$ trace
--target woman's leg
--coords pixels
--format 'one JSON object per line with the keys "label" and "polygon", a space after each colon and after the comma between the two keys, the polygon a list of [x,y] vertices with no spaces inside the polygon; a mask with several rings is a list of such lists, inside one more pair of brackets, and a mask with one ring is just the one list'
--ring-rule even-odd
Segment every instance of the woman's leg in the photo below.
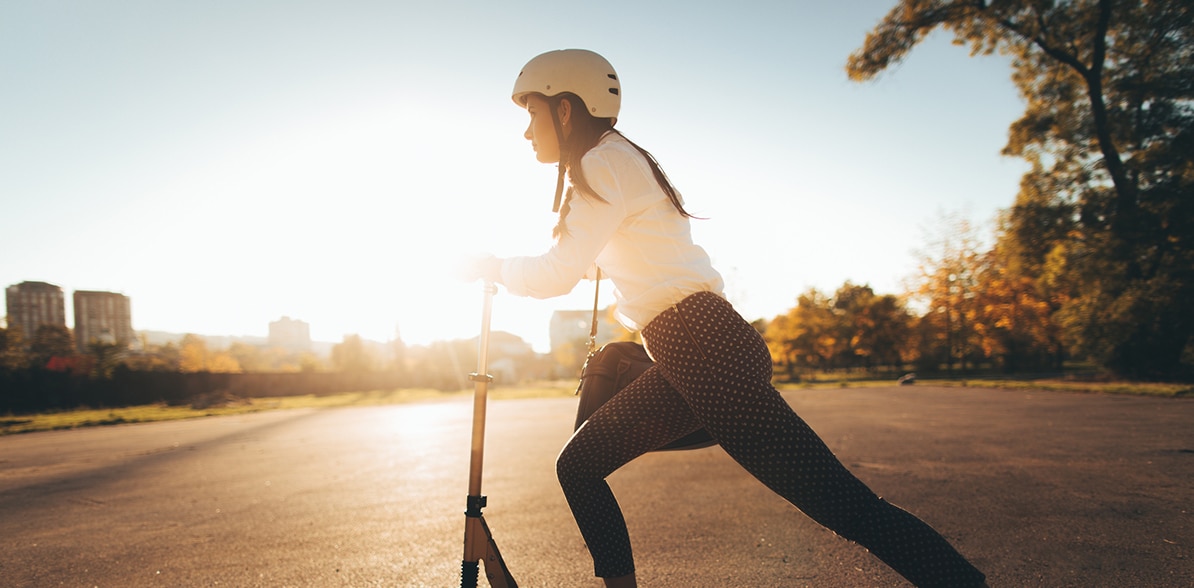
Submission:
{"label": "woman's leg", "polygon": [[595,574],[619,586],[633,586],[634,567],[629,537],[623,515],[605,478],[621,466],[642,454],[696,430],[699,426],[685,402],[664,380],[656,367],[652,367],[595,412],[573,436],[557,458],[557,475],[577,524],[593,558]]}
{"label": "woman's leg", "polygon": [[718,440],[727,453],[753,475],[820,524],[870,549],[875,555],[918,586],[980,586],[984,576],[956,552],[936,531],[910,514],[880,499],[853,475],[849,473],[812,429],[797,415],[770,384],[771,358],[760,335],[720,297],[709,293],[694,295],[656,318],[642,333],[661,373],[694,412],[699,422]]}

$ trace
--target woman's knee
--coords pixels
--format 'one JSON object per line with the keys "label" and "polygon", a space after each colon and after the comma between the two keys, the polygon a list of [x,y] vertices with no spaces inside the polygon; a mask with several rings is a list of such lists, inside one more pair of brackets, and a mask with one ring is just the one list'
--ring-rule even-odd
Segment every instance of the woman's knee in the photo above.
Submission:
{"label": "woman's knee", "polygon": [[566,455],[566,447],[565,451],[560,453],[557,457],[555,465],[557,479],[561,485],[564,485],[566,480],[573,478],[573,467],[570,460]]}
{"label": "woman's knee", "polygon": [[611,458],[615,453],[614,449],[606,445],[582,440],[578,441],[579,437],[574,437],[561,451],[556,460],[556,476],[561,486],[566,490],[570,488],[581,488],[601,482],[624,462]]}
{"label": "woman's knee", "polygon": [[556,473],[557,479],[561,486],[565,488],[573,484],[582,483],[587,477],[584,466],[585,461],[579,453],[573,443],[568,443],[556,458]]}

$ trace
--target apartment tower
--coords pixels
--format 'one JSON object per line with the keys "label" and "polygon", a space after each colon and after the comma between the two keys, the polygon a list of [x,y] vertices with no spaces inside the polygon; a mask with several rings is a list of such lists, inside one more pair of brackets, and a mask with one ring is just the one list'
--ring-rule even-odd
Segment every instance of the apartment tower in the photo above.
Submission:
{"label": "apartment tower", "polygon": [[75,291],[73,295],[74,313],[74,334],[77,348],[82,353],[87,352],[89,345],[94,342],[115,344],[125,347],[133,344],[137,339],[131,323],[131,306],[129,297],[118,293],[95,291]]}
{"label": "apartment tower", "polygon": [[64,296],[62,288],[48,283],[28,281],[6,287],[7,328],[19,327],[26,341],[31,341],[35,336],[39,327],[43,325],[66,326],[65,319]]}
{"label": "apartment tower", "polygon": [[292,351],[301,352],[310,351],[312,344],[310,333],[309,324],[303,321],[284,316],[280,319],[269,323],[269,333],[268,340],[270,345]]}

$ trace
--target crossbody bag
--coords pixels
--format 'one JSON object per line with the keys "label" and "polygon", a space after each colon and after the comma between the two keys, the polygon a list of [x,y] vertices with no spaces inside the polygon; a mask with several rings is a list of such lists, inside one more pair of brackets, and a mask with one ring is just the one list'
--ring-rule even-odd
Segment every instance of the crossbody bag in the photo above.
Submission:
{"label": "crossbody bag", "polygon": [[[596,342],[598,323],[598,297],[601,274],[598,268],[595,289],[593,312],[588,343],[588,354],[582,370],[577,392],[579,400],[574,428],[575,432],[597,410],[654,364],[641,344],[627,341],[611,342],[598,348]],[[703,428],[654,450],[658,451],[698,449],[716,444],[715,440]]]}

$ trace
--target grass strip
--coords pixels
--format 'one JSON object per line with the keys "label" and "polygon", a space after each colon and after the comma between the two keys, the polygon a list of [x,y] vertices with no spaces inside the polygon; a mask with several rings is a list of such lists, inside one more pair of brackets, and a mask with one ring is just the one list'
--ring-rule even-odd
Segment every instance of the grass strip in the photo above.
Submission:
{"label": "grass strip", "polygon": [[926,380],[924,384],[964,387],[974,387],[1080,393],[1109,394],[1164,397],[1177,398],[1194,396],[1194,386],[1183,383],[1113,382],[1089,382],[1054,379],[1032,380],[984,380]]}
{"label": "grass strip", "polygon": [[[354,406],[373,406],[441,400],[471,396],[474,390],[447,392],[431,389],[400,389],[396,390],[377,390],[318,396],[312,395],[260,398],[231,399],[216,406],[201,407],[191,406],[171,406],[164,403],[127,407],[91,409],[85,408],[36,414],[0,416],[0,435],[132,423],[139,423],[252,413],[261,411],[306,408],[328,408]],[[572,395],[575,383],[548,383],[511,387],[490,387],[489,397],[495,399],[535,398]]]}

